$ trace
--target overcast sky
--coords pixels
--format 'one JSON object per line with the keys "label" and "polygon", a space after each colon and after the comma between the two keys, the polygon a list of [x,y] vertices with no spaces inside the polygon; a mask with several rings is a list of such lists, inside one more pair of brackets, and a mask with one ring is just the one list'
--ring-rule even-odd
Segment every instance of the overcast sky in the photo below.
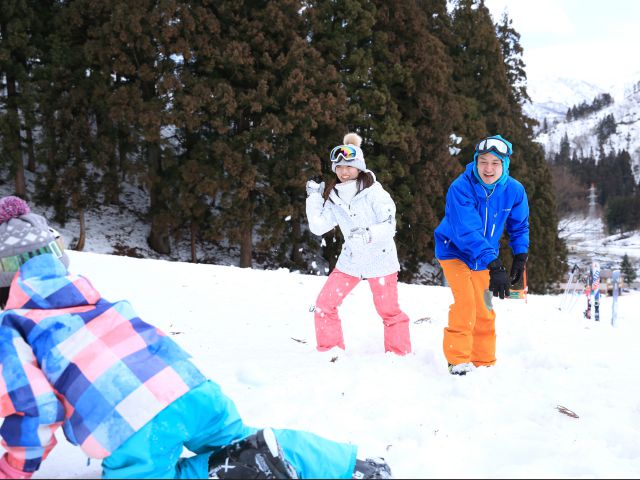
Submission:
{"label": "overcast sky", "polygon": [[603,88],[612,85],[640,80],[640,0],[485,0],[485,5],[490,9],[495,21],[499,20],[506,8],[516,30],[520,33],[529,84],[545,77],[566,77],[584,80]]}

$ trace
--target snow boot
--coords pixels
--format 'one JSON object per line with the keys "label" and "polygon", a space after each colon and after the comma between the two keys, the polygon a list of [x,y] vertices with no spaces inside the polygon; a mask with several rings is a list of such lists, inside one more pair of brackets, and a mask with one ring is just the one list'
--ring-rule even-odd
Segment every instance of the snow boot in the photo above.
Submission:
{"label": "snow boot", "polygon": [[298,478],[296,471],[290,463],[286,461],[282,451],[278,444],[274,433],[269,427],[244,439],[233,443],[212,454],[209,459],[209,473],[208,478],[219,479],[294,479]]}
{"label": "snow boot", "polygon": [[352,478],[355,479],[391,479],[392,477],[390,468],[382,457],[375,458],[368,458],[364,460],[357,459]]}
{"label": "snow boot", "polygon": [[466,373],[471,372],[474,368],[473,364],[469,362],[470,363],[463,363],[455,365],[451,364],[448,364],[448,369],[450,374],[455,375],[466,375]]}

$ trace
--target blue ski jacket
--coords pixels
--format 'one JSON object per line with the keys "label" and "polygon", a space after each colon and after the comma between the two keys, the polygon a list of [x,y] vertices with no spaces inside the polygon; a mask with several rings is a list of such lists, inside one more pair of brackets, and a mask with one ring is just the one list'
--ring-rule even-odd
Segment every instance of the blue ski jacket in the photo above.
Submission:
{"label": "blue ski jacket", "polygon": [[470,162],[463,173],[451,184],[446,196],[445,216],[434,232],[436,247],[436,256],[439,260],[460,259],[472,270],[484,270],[490,262],[499,256],[499,241],[505,227],[509,236],[509,244],[514,254],[527,253],[529,246],[529,210],[527,196],[523,185],[512,177],[508,177],[506,183],[496,185],[492,191],[487,190],[474,175],[473,170],[474,162]]}

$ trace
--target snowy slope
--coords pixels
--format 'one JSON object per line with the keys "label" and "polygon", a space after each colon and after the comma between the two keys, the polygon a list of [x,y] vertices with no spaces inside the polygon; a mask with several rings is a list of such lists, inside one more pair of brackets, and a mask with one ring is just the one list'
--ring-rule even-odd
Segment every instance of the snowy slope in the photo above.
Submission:
{"label": "snowy slope", "polygon": [[[72,271],[86,275],[108,300],[129,299],[142,318],[161,328],[193,355],[195,362],[233,398],[247,424],[306,429],[334,439],[358,444],[361,455],[382,455],[388,460],[397,478],[636,478],[640,469],[640,387],[632,371],[640,362],[638,347],[640,292],[621,295],[618,326],[611,326],[611,298],[601,299],[602,322],[596,323],[582,318],[584,296],[580,296],[572,309],[558,311],[560,297],[530,295],[526,304],[523,300],[494,300],[497,315],[497,366],[481,368],[463,378],[449,375],[442,352],[442,334],[452,297],[449,288],[399,284],[399,302],[409,317],[414,352],[405,358],[383,353],[382,323],[375,312],[367,284],[360,284],[346,299],[341,309],[347,351],[315,352],[313,314],[308,311],[326,278],[283,271],[266,271],[110,256],[102,254],[70,252]],[[88,461],[79,448],[71,446],[59,431],[59,443],[34,478],[97,478],[100,474],[100,461]],[[558,410],[561,405],[580,416],[574,419]]]}

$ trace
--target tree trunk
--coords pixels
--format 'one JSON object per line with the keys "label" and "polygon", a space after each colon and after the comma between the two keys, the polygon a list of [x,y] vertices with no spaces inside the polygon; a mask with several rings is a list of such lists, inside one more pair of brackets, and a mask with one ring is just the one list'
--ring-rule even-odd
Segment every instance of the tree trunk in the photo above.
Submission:
{"label": "tree trunk", "polygon": [[96,114],[96,124],[97,130],[96,139],[102,150],[104,150],[105,173],[103,180],[103,185],[107,202],[113,205],[119,205],[120,183],[119,178],[117,152],[117,134],[113,123],[105,114]]}
{"label": "tree trunk", "polygon": [[78,208],[80,232],[78,240],[73,250],[79,251],[83,251],[85,246],[86,236],[86,228],[85,217],[83,208]]}
{"label": "tree trunk", "polygon": [[33,135],[31,126],[27,126],[26,129],[27,155],[28,161],[27,166],[27,170],[31,172],[36,172],[36,162],[34,146]]}
{"label": "tree trunk", "polygon": [[127,157],[129,149],[128,142],[126,138],[126,134],[123,129],[119,127],[118,129],[117,142],[118,162],[117,169],[119,172],[120,177],[119,178],[120,182],[126,181],[127,161]]}
{"label": "tree trunk", "polygon": [[240,222],[240,262],[239,266],[242,268],[252,268],[252,262],[253,230],[253,215],[255,200],[255,192],[251,192],[239,207],[244,212],[240,214],[241,221]]}
{"label": "tree trunk", "polygon": [[19,113],[16,104],[17,89],[15,78],[7,73],[6,77],[7,81],[7,99],[8,129],[5,141],[7,156],[14,168],[15,188],[15,194],[19,197],[26,198],[26,186],[20,136],[20,126]]}
{"label": "tree trunk", "polygon": [[298,208],[296,207],[293,215],[291,220],[292,224],[292,249],[290,258],[295,267],[300,268],[304,267],[303,262],[302,253],[300,252],[301,244],[301,237],[302,237],[300,221],[300,213]]}
{"label": "tree trunk", "polygon": [[252,268],[252,232],[253,230],[251,222],[249,222],[242,227],[241,235],[240,252],[240,268]]}
{"label": "tree trunk", "polygon": [[150,247],[158,253],[167,255],[171,253],[170,240],[168,235],[166,232],[166,228],[163,224],[158,215],[152,216],[150,232],[147,240]]}
{"label": "tree trunk", "polygon": [[196,223],[193,220],[190,225],[190,233],[191,255],[191,262],[193,263],[197,263],[196,244],[197,229],[198,230]]}
{"label": "tree trunk", "polygon": [[171,249],[168,228],[162,214],[164,207],[159,193],[160,187],[159,183],[162,181],[162,172],[160,158],[161,157],[159,145],[147,141],[147,155],[150,183],[150,203],[151,225],[150,233],[148,239],[148,244],[152,249],[161,254],[171,254]]}

